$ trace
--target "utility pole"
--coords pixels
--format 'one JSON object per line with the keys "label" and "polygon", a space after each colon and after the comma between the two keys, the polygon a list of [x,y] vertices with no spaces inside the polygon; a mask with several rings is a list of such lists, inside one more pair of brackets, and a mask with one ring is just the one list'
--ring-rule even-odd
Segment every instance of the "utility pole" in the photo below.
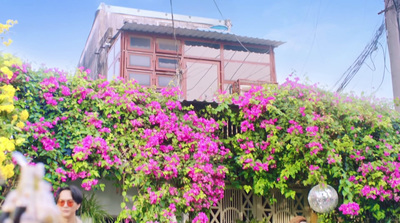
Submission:
{"label": "utility pole", "polygon": [[385,10],[384,8],[385,17],[385,21],[387,33],[387,41],[390,59],[391,74],[392,80],[393,96],[395,103],[395,107],[396,111],[400,112],[400,45],[399,26],[399,22],[398,18],[399,12],[399,0],[384,0],[385,4]]}

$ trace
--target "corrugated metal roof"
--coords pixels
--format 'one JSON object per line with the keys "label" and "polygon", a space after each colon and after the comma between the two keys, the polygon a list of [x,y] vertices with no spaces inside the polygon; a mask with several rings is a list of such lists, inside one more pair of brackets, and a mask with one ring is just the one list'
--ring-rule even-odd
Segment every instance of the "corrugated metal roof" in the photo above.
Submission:
{"label": "corrugated metal roof", "polygon": [[[265,46],[271,46],[276,47],[284,43],[284,42],[258,38],[242,36],[239,36],[231,33],[211,30],[201,30],[181,28],[175,28],[175,33],[177,37],[183,37],[198,38],[202,39],[223,41],[230,42],[240,42],[244,44],[251,44]],[[172,27],[166,26],[159,26],[143,24],[131,23],[125,23],[121,29],[121,30],[138,32],[149,33],[153,33],[167,35],[173,35],[173,31]]]}

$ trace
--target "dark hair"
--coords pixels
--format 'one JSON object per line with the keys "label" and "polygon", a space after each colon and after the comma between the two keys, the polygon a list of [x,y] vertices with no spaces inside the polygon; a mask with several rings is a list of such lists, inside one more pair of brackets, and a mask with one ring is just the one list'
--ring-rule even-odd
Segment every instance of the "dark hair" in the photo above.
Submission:
{"label": "dark hair", "polygon": [[71,194],[73,199],[77,204],[81,204],[83,199],[83,195],[80,189],[77,187],[73,185],[69,185],[71,186],[63,187],[62,187],[57,190],[55,198],[56,202],[58,202],[60,194],[62,191],[67,190],[71,191]]}

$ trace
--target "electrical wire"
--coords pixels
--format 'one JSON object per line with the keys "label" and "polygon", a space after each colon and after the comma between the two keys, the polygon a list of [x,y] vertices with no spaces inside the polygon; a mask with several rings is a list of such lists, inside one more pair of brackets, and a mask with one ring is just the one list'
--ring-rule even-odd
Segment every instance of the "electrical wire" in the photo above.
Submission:
{"label": "electrical wire", "polygon": [[[250,54],[250,50],[244,46],[237,36],[234,33],[233,35],[238,43],[248,52],[248,54],[243,61],[240,66],[239,69]],[[216,1],[217,0],[213,0],[214,4],[217,9],[223,20],[226,20],[219,7]],[[214,84],[217,79],[214,79],[214,80],[203,92],[199,97],[201,97],[209,88],[210,87]],[[237,69],[236,71],[232,76],[230,80],[232,80],[233,76],[235,76],[238,71]],[[224,70],[227,65],[228,65],[230,61],[228,61],[228,63],[224,65]],[[233,57],[232,55],[231,59]],[[198,84],[197,82],[196,86]]]}
{"label": "electrical wire", "polygon": [[173,35],[175,41],[177,40],[176,37],[176,31],[174,22],[174,18],[173,7],[172,0],[170,0],[170,4],[171,16],[172,23]]}
{"label": "electrical wire", "polygon": [[[226,20],[219,7],[216,1],[217,0],[213,0],[214,4],[216,7],[223,20]],[[242,43],[235,34],[233,34],[235,38],[242,47],[248,52],[250,52]]]}
{"label": "electrical wire", "polygon": [[233,78],[238,72],[243,65],[244,64],[244,60],[245,62],[246,60],[250,55],[250,51],[245,58],[244,57],[243,61],[235,72],[230,79],[231,81]]}
{"label": "electrical wire", "polygon": [[[231,76],[230,80],[234,79],[233,78],[238,72],[243,65],[247,58],[250,56],[251,52],[240,40],[236,35],[232,33],[236,40],[245,51],[248,52],[247,56],[243,59],[241,64],[234,74]],[[190,90],[194,89],[207,74],[213,66],[210,66],[210,67],[202,76],[197,82]],[[217,0],[213,0],[214,4],[217,9],[223,20],[226,20],[216,1]],[[206,91],[214,84],[217,79],[214,79],[209,86],[206,87],[202,94],[199,95],[199,97],[203,96]],[[228,61],[225,65],[224,63],[224,70],[226,67],[230,62],[229,59]],[[236,50],[231,57],[231,60],[236,53]],[[269,49],[267,49],[266,52],[269,52]],[[187,70],[189,70],[190,67],[186,69]],[[192,67],[195,63],[191,65]],[[222,32],[221,35],[223,34]]]}
{"label": "electrical wire", "polygon": [[213,0],[214,3],[219,13],[224,20],[225,20],[223,15],[216,1],[217,0]]}
{"label": "electrical wire", "polygon": [[172,0],[170,0],[171,19],[172,24],[173,36],[175,44],[175,47],[176,57],[178,61],[178,69],[176,70],[176,74],[173,79],[175,82],[175,79],[179,89],[180,90],[182,90],[182,72],[181,59],[178,52],[179,50],[178,42],[176,36],[175,20],[174,19],[173,5]]}
{"label": "electrical wire", "polygon": [[373,67],[371,68],[366,62],[365,64],[371,71],[375,71],[376,69],[375,63],[374,62],[372,58],[372,52],[369,56],[369,58],[371,62]]}
{"label": "electrical wire", "polygon": [[379,90],[383,83],[384,82],[386,70],[388,70],[386,64],[386,51],[380,42],[379,43],[379,44],[382,50],[383,54],[384,67],[383,72],[382,78],[380,83],[376,90],[371,94],[374,94]]}
{"label": "electrical wire", "polygon": [[340,92],[344,90],[357,73],[364,63],[367,57],[373,52],[377,49],[377,45],[379,40],[382,35],[384,28],[384,23],[383,21],[381,25],[378,29],[375,34],[375,35],[370,43],[365,47],[363,51],[353,63],[343,74],[340,78],[335,84],[334,87],[338,85],[340,83],[339,87],[337,88],[336,92]]}
{"label": "electrical wire", "polygon": [[302,73],[305,67],[308,62],[309,58],[314,47],[315,41],[316,43],[317,32],[319,21],[320,16],[321,12],[321,0],[319,2],[317,13],[316,19],[314,27],[313,35],[311,45],[307,54],[305,61],[301,70],[301,74]]}
{"label": "electrical wire", "polygon": [[[212,64],[204,74],[192,88],[186,90],[189,91],[190,91],[194,89],[200,82],[209,72],[213,67],[213,66]],[[192,64],[191,66],[193,66]]]}

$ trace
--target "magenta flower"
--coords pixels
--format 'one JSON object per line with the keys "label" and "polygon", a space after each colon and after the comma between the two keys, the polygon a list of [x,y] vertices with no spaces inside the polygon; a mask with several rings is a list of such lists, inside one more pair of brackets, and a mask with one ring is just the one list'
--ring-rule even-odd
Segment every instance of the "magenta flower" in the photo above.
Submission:
{"label": "magenta flower", "polygon": [[355,216],[359,214],[359,210],[360,210],[359,204],[354,202],[349,202],[351,203],[343,204],[339,207],[339,211],[340,211],[345,215],[350,215]]}
{"label": "magenta flower", "polygon": [[208,218],[206,214],[202,212],[200,212],[192,221],[192,223],[206,223],[208,222]]}
{"label": "magenta flower", "polygon": [[320,167],[318,166],[310,165],[309,167],[310,171],[318,170]]}

